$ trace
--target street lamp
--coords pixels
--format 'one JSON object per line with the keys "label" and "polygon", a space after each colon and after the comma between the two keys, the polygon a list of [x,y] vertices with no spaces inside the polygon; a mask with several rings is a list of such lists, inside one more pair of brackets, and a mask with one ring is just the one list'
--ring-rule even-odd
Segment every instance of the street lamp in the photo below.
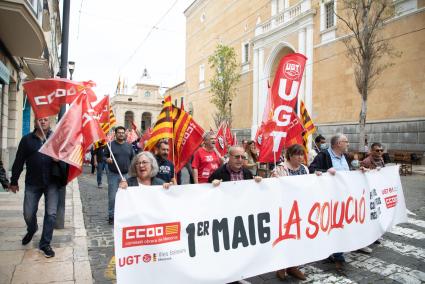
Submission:
{"label": "street lamp", "polygon": [[69,61],[68,63],[68,67],[70,74],[70,80],[72,80],[72,76],[75,68],[75,62],[73,61]]}

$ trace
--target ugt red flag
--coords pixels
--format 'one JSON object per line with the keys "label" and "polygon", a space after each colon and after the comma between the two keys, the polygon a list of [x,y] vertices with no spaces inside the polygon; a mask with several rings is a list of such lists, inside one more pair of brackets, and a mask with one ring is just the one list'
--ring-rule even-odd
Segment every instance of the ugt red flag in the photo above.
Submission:
{"label": "ugt red flag", "polygon": [[254,140],[256,144],[257,148],[261,148],[264,129],[264,128],[268,121],[272,119],[273,115],[273,110],[274,110],[271,92],[271,88],[268,80],[268,89],[266,103],[263,113],[263,116],[262,121],[260,126],[257,130]]}
{"label": "ugt red flag", "polygon": [[84,93],[76,99],[57,125],[55,132],[51,135],[47,142],[43,145],[39,151],[55,159],[61,160],[69,164],[70,168],[68,176],[68,182],[80,174],[81,174],[84,154],[91,144],[96,141],[106,139],[106,137],[94,115],[94,111],[92,108],[88,99],[88,95]]}
{"label": "ugt red flag", "polygon": [[61,105],[72,103],[82,92],[87,93],[87,95],[89,102],[93,102],[97,100],[95,93],[90,88],[94,86],[94,82],[90,81],[86,82],[76,82],[61,78],[49,79],[35,80],[24,83],[23,86],[29,101],[37,118],[55,115],[59,112]]}
{"label": "ugt red flag", "polygon": [[[274,162],[274,155],[272,152],[268,152],[270,149],[279,156],[285,144],[285,141],[288,133],[288,127],[291,122],[292,115],[298,99],[298,94],[305,65],[306,59],[307,59],[304,55],[297,53],[293,53],[282,58],[279,64],[273,83],[271,92],[273,108],[273,115],[272,119],[276,125],[274,129],[269,133],[263,133],[262,143],[266,143],[274,147],[267,147],[267,152],[264,150],[260,151],[260,161]],[[273,141],[266,141],[265,136]]]}
{"label": "ugt red flag", "polygon": [[171,157],[169,157],[173,162],[175,166],[175,173],[179,172],[185,165],[189,160],[195,151],[203,141],[204,130],[195,122],[190,114],[174,106],[172,116],[174,125],[173,129],[174,129],[173,135],[172,144],[174,148],[174,159],[172,156],[171,150],[170,153]]}

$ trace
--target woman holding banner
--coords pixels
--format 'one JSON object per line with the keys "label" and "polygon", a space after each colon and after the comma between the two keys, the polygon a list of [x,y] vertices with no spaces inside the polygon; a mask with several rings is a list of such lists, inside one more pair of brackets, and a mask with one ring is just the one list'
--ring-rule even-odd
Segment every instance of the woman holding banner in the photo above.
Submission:
{"label": "woman holding banner", "polygon": [[[287,148],[285,155],[286,161],[282,163],[280,163],[272,173],[272,177],[277,177],[288,176],[309,174],[308,168],[303,164],[305,155],[304,147],[298,144],[295,144]],[[300,280],[306,280],[304,273],[300,271],[298,267],[291,267],[279,270],[276,272],[278,279],[284,280],[287,274],[292,276]]]}
{"label": "woman holding banner", "polygon": [[161,179],[156,177],[158,170],[158,166],[157,162],[152,153],[147,151],[143,151],[135,156],[132,161],[130,167],[129,172],[129,176],[128,181],[122,180],[119,185],[119,188],[125,189],[129,186],[136,186],[143,185],[147,186],[154,185],[162,185],[164,189],[169,189],[171,183],[166,183]]}

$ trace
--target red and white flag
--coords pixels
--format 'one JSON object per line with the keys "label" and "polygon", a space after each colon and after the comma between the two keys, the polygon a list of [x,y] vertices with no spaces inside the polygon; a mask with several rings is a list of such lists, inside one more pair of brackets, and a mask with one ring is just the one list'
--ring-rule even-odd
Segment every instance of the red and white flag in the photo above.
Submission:
{"label": "red and white flag", "polygon": [[62,104],[71,104],[81,93],[86,93],[89,102],[93,102],[97,100],[97,97],[91,88],[95,85],[93,81],[81,82],[75,82],[67,79],[59,78],[54,78],[52,79],[33,80],[23,84],[24,89],[28,98],[28,100],[31,105],[35,115],[37,118],[50,116],[58,114]]}
{"label": "red and white flag", "polygon": [[[262,148],[267,144],[266,149],[260,149],[259,162],[272,162],[275,160],[275,156],[279,156],[286,143],[289,127],[294,116],[292,115],[298,99],[298,94],[307,58],[303,55],[298,53],[295,53],[284,56],[281,60],[278,67],[271,90],[272,117],[271,122],[266,122],[267,126],[262,131]],[[274,128],[270,127],[274,122]]]}
{"label": "red and white flag", "polygon": [[63,161],[70,165],[70,169],[68,175],[68,182],[79,175],[82,171],[83,157],[90,145],[96,141],[106,139],[106,137],[99,124],[96,118],[95,113],[88,99],[88,95],[84,93],[75,100],[58,124],[54,133],[49,138],[47,142],[43,145],[39,151],[55,159]]}

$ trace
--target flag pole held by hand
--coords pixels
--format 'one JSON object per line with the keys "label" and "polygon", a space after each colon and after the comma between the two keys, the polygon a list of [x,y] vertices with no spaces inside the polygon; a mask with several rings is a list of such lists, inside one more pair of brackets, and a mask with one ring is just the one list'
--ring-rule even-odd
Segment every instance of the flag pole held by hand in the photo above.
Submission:
{"label": "flag pole held by hand", "polygon": [[117,163],[112,151],[111,148],[110,144],[107,141],[106,145],[107,144],[109,151],[111,155],[111,157],[115,165],[122,180],[126,180],[125,179],[122,174]]}

